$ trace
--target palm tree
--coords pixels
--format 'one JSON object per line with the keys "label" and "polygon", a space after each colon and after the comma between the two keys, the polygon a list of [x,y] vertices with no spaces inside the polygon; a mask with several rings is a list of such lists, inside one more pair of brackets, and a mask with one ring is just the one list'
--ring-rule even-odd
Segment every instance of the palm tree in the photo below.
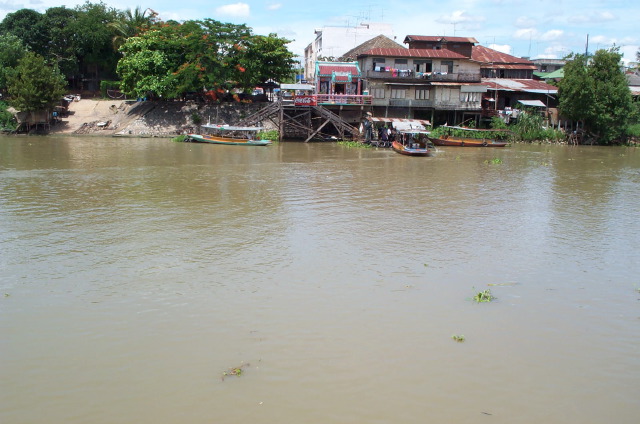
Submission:
{"label": "palm tree", "polygon": [[108,24],[113,30],[115,34],[112,41],[114,49],[118,51],[121,46],[125,43],[128,38],[135,36],[141,32],[147,30],[158,21],[157,16],[159,14],[152,9],[148,8],[142,11],[140,6],[137,6],[134,10],[128,9],[118,20]]}

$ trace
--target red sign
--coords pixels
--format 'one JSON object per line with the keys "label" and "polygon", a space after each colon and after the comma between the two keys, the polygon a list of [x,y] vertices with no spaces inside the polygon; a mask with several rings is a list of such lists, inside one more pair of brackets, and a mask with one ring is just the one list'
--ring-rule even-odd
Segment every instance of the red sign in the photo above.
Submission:
{"label": "red sign", "polygon": [[299,95],[295,96],[294,101],[295,106],[313,106],[317,105],[317,100],[316,96],[312,95]]}

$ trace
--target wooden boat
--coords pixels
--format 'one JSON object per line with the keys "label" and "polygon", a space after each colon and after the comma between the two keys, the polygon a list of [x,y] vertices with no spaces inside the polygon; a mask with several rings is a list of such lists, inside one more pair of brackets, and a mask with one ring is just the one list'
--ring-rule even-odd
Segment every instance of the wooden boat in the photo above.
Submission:
{"label": "wooden boat", "polygon": [[266,146],[272,144],[270,140],[258,139],[256,137],[257,132],[262,130],[262,127],[247,127],[224,125],[206,124],[201,127],[211,130],[211,134],[189,134],[187,140],[194,142],[217,144],[256,146]]}
{"label": "wooden boat", "polygon": [[486,129],[479,129],[445,125],[441,128],[445,128],[453,130],[460,130],[469,134],[473,134],[473,137],[456,136],[448,134],[438,137],[429,137],[435,146],[449,146],[472,147],[504,147],[508,145],[508,142],[494,139],[489,137],[489,133],[493,136],[498,133],[502,133],[506,136],[511,132],[508,130]]}
{"label": "wooden boat", "polygon": [[491,139],[486,139],[468,138],[445,135],[438,138],[430,137],[430,139],[434,145],[439,146],[448,146],[471,147],[504,147],[509,144],[506,142],[498,141]]}
{"label": "wooden boat", "polygon": [[392,141],[392,149],[396,152],[400,154],[411,156],[431,156],[431,151],[427,147],[423,147],[417,144],[409,145],[405,145],[398,141]]}

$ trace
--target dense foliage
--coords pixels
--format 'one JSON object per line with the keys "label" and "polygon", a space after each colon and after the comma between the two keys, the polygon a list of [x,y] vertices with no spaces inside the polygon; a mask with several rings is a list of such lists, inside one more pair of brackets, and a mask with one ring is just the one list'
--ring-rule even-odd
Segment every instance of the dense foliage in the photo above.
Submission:
{"label": "dense foliage", "polygon": [[536,142],[557,142],[565,140],[566,136],[563,132],[552,128],[545,127],[545,119],[539,112],[534,109],[526,109],[519,116],[516,123],[510,127],[513,133],[512,137],[515,141]]}
{"label": "dense foliage", "polygon": [[559,108],[562,115],[575,121],[582,121],[587,132],[600,144],[608,144],[623,140],[628,133],[629,126],[634,110],[632,103],[632,99],[621,64],[622,56],[616,47],[609,50],[598,50],[593,57],[588,58],[581,54],[574,55],[564,68],[564,78],[559,84]]}
{"label": "dense foliage", "polygon": [[122,82],[121,89],[129,95],[137,97],[156,96],[164,98],[178,98],[190,92],[200,92],[207,91],[213,100],[219,94],[234,89],[249,91],[269,78],[280,79],[290,74],[294,55],[285,48],[288,41],[272,34],[268,36],[254,36],[248,27],[206,19],[201,21],[169,22],[157,25],[137,36],[131,37],[120,47],[123,57],[118,64],[117,70]]}
{"label": "dense foliage", "polygon": [[12,130],[16,128],[16,121],[13,114],[7,110],[8,105],[4,102],[0,101],[0,129]]}
{"label": "dense foliage", "polygon": [[9,74],[7,80],[7,88],[10,95],[9,104],[20,111],[29,112],[51,109],[55,105],[59,103],[61,98],[65,92],[65,81],[58,68],[57,65],[48,65],[42,56],[32,52],[27,52],[23,58],[19,60],[14,72]]}
{"label": "dense foliage", "polygon": [[180,22],[159,20],[155,11],[138,7],[123,12],[106,5],[88,2],[72,9],[64,6],[49,8],[43,13],[26,8],[7,15],[0,23],[0,93],[6,92],[7,76],[16,68],[18,61],[27,52],[35,53],[62,73],[70,90],[86,90],[97,92],[100,88],[100,81],[120,79],[122,91],[135,97],[152,96],[168,99],[184,97],[186,93],[208,93],[211,100],[218,94],[252,89],[270,79],[281,81],[292,76],[293,54],[286,48],[289,41],[272,34],[266,36],[254,35],[249,27],[215,21],[211,19]]}
{"label": "dense foliage", "polygon": [[7,76],[14,70],[17,65],[19,60],[24,56],[27,51],[24,45],[20,39],[14,35],[10,34],[0,34],[0,92],[6,91]]}

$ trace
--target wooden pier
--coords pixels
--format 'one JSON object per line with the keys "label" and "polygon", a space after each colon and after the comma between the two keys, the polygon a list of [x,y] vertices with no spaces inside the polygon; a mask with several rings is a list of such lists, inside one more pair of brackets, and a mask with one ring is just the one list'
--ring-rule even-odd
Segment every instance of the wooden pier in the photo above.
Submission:
{"label": "wooden pier", "polygon": [[[364,110],[361,105],[355,108],[349,108],[345,113],[343,104],[334,107],[319,105],[302,105],[288,104],[281,101],[277,101],[269,104],[258,111],[242,120],[238,125],[249,126],[261,124],[269,120],[279,131],[280,140],[285,139],[300,139],[306,142],[317,140],[340,139],[340,140],[351,139],[355,140],[360,139],[362,135],[358,127],[351,124],[354,120],[359,122]],[[342,117],[340,113],[344,113],[350,117],[350,123]]]}

